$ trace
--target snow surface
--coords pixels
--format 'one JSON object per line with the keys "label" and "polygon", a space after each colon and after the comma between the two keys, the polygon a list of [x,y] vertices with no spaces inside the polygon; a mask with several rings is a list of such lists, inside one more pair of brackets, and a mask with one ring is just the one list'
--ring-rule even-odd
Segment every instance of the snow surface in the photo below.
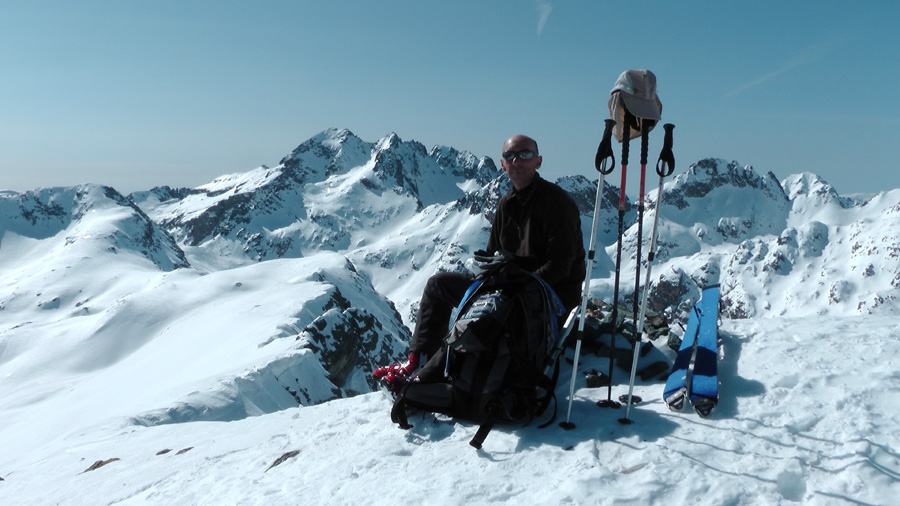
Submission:
{"label": "snow surface", "polygon": [[[429,416],[413,418],[414,428],[404,432],[389,422],[389,400],[379,392],[227,422],[197,422],[144,426],[126,423],[104,387],[53,405],[53,414],[26,407],[14,417],[38,432],[57,432],[52,442],[40,445],[6,417],[2,432],[3,446],[22,437],[32,440],[28,450],[2,453],[0,499],[3,504],[461,504],[895,504],[900,494],[900,443],[896,407],[900,401],[900,340],[895,333],[900,317],[825,317],[813,323],[805,319],[760,319],[723,322],[721,341],[721,404],[709,419],[668,411],[661,400],[662,382],[639,382],[634,393],[646,399],[631,410],[632,425],[618,424],[623,411],[599,408],[593,402],[606,397],[606,389],[577,389],[572,416],[576,429],[506,426],[495,429],[478,452],[466,444],[477,428],[470,423]],[[81,417],[64,430],[50,419],[70,420],[75,414]],[[184,344],[171,343],[171,356],[185,355]],[[106,382],[131,381],[126,370]],[[119,459],[87,472],[94,462]],[[622,385],[626,372],[617,370],[616,384]],[[274,467],[280,456],[293,455]],[[50,381],[66,379],[48,373]],[[176,375],[175,382],[195,373]],[[558,391],[563,400],[567,386]]]}

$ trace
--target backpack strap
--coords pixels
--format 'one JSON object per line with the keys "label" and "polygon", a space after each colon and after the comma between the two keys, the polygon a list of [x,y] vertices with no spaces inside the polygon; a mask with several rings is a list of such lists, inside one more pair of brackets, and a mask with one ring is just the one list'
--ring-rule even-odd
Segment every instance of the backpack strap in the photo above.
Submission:
{"label": "backpack strap", "polygon": [[[558,406],[556,399],[555,391],[551,388],[543,398],[539,400],[536,410],[536,415],[541,415],[547,408],[551,400],[554,402],[554,409],[553,414],[548,421],[538,426],[541,429],[545,428],[555,421]],[[557,362],[554,367],[553,377],[551,383],[554,387],[557,383],[560,372],[559,363],[559,357],[556,358]]]}
{"label": "backpack strap", "polygon": [[477,279],[470,285],[458,305],[454,309],[451,314],[449,328],[452,328],[454,323],[456,322],[462,310],[485,281],[482,279]]}
{"label": "backpack strap", "polygon": [[454,416],[453,390],[451,384],[444,382],[423,382],[414,380],[403,387],[391,410],[391,420],[399,425],[400,429],[408,429],[414,426],[408,422],[407,408],[411,408]]}
{"label": "backpack strap", "polygon": [[495,398],[490,400],[489,400],[486,406],[486,415],[484,419],[469,444],[476,449],[481,449],[484,441],[500,416],[502,412],[502,407],[499,401]]}
{"label": "backpack strap", "polygon": [[391,418],[392,422],[397,423],[400,429],[408,430],[414,426],[409,424],[406,412],[406,403],[402,396],[396,400],[391,411]]}

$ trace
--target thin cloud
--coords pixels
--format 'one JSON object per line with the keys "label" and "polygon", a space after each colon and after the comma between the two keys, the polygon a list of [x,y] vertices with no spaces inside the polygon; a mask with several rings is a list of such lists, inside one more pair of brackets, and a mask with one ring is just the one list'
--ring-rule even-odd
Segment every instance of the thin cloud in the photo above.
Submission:
{"label": "thin cloud", "polygon": [[726,93],[724,97],[732,97],[775,78],[784,73],[803,66],[815,63],[825,58],[832,50],[843,42],[841,41],[833,41],[829,43],[821,45],[815,45],[805,48],[798,56],[782,65],[782,67],[757,79],[736,88]]}
{"label": "thin cloud", "polygon": [[794,68],[801,66],[801,64],[794,63],[796,64],[788,64],[777,70],[761,77],[755,80],[745,84],[726,93],[725,96],[728,97],[734,96],[770,80]]}
{"label": "thin cloud", "polygon": [[542,32],[547,22],[549,16],[552,11],[552,5],[548,3],[544,2],[537,2],[535,5],[539,17],[538,22],[537,29],[537,33],[539,36]]}

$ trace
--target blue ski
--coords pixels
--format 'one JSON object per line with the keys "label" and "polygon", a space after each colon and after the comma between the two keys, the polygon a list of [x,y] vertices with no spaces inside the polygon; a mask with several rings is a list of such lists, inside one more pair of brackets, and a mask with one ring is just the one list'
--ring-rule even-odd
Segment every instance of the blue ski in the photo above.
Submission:
{"label": "blue ski", "polygon": [[717,352],[717,335],[719,286],[715,285],[704,289],[701,299],[697,306],[697,312],[699,319],[699,326],[696,342],[696,351],[690,386],[690,400],[695,411],[702,417],[708,416],[716,406],[718,401]]}
{"label": "blue ski", "polygon": [[[675,412],[684,409],[686,399],[690,399],[695,411],[702,416],[708,416],[716,405],[718,399],[717,370],[717,353],[716,349],[719,287],[715,285],[704,289],[700,301],[690,312],[684,336],[665,386],[663,398],[669,408]],[[693,358],[693,370],[690,369]]]}
{"label": "blue ski", "polygon": [[694,352],[697,333],[699,329],[699,320],[694,307],[690,312],[685,332],[671,371],[664,388],[663,398],[669,408],[674,411],[680,411],[684,406],[687,395],[687,374]]}

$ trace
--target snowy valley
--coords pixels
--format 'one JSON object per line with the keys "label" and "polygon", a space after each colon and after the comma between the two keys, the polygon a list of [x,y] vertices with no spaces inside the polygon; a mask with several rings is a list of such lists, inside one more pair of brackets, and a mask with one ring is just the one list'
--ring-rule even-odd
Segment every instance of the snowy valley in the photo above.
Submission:
{"label": "snowy valley", "polygon": [[[435,271],[474,269],[470,255],[485,244],[494,206],[510,185],[493,160],[441,145],[430,149],[392,134],[371,143],[346,130],[330,129],[302,143],[276,165],[221,177],[199,188],[156,188],[127,195],[97,184],[0,194],[0,504],[361,504],[494,504],[892,504],[900,494],[900,368],[900,188],[864,196],[844,196],[811,171],[781,178],[720,159],[700,159],[663,182],[661,203],[652,187],[643,217],[644,253],[655,212],[661,211],[658,245],[650,289],[650,309],[667,317],[675,334],[705,285],[721,284],[720,374],[722,403],[709,419],[669,411],[660,398],[664,376],[638,381],[632,426],[616,424],[619,414],[595,406],[608,390],[587,387],[581,373],[606,367],[607,359],[588,353],[580,363],[573,415],[577,428],[498,427],[478,452],[466,444],[476,426],[442,417],[418,418],[407,433],[390,424],[390,403],[371,380],[371,370],[404,355],[424,283]],[[610,302],[616,246],[618,189],[607,178],[590,296]],[[637,256],[637,207],[628,200],[623,248],[623,301],[632,300]],[[557,181],[580,205],[585,242],[589,239],[596,180],[570,175]],[[663,339],[653,341],[653,357],[671,362],[672,352]],[[564,366],[558,394],[563,417],[571,367]],[[613,378],[616,396],[627,388],[628,372],[618,367]]]}

